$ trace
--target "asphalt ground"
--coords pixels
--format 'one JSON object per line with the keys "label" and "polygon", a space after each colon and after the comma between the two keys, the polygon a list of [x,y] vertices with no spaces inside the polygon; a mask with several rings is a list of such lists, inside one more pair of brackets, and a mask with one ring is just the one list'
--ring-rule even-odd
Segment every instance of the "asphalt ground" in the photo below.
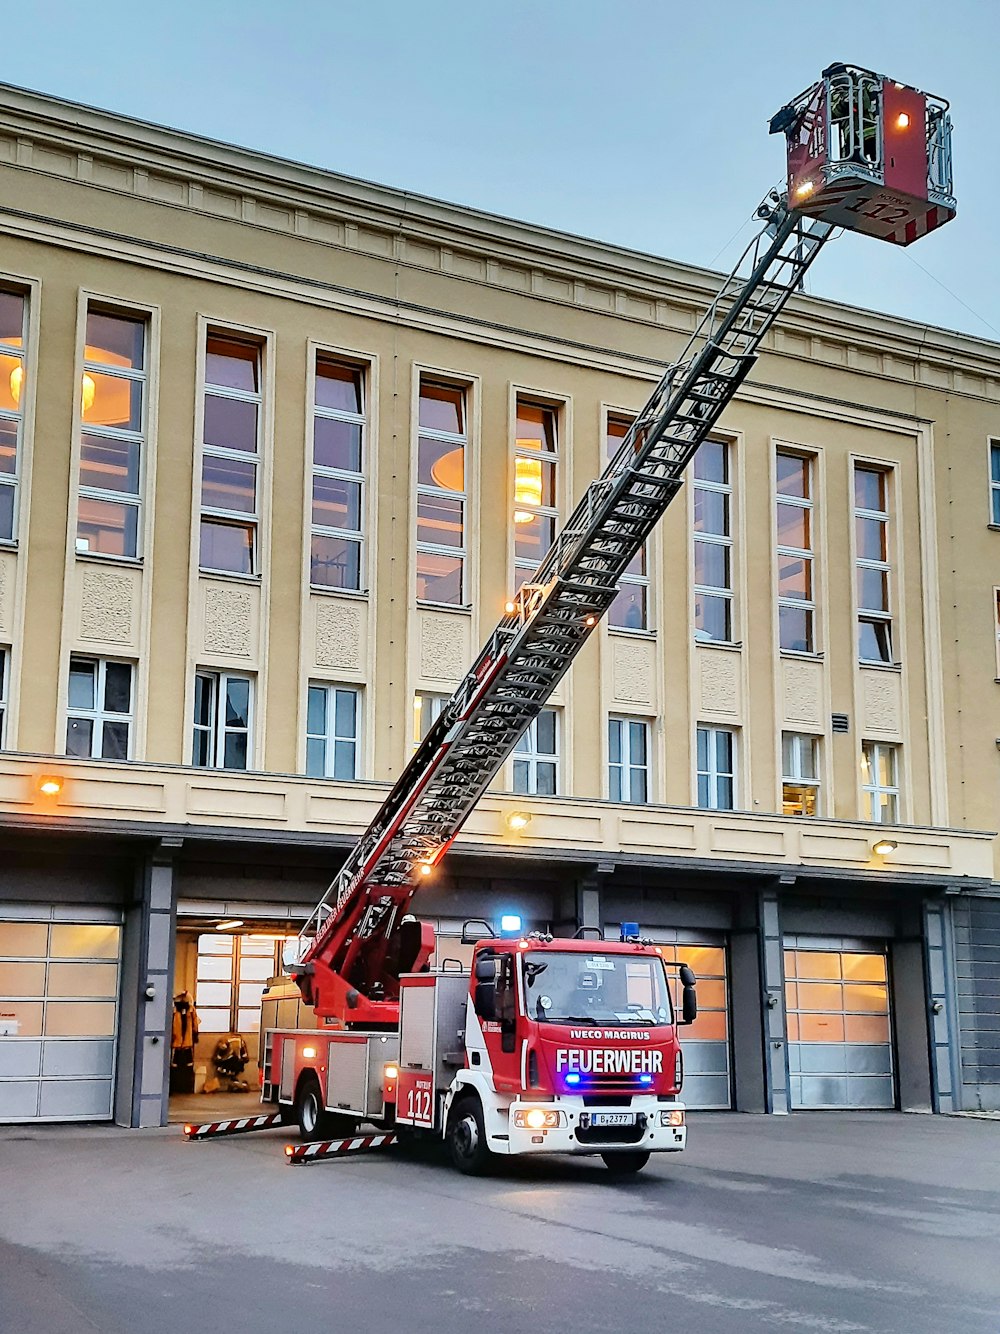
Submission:
{"label": "asphalt ground", "polygon": [[289,1168],[283,1159],[281,1130],[201,1144],[185,1142],[179,1127],[137,1133],[102,1127],[0,1127],[0,1331],[5,1334],[193,1334],[219,1330],[338,1334],[491,1334],[495,1331],[745,1334],[754,1330],[834,1334],[997,1334],[1000,1329],[1000,1122],[870,1113],[818,1113],[769,1118],[721,1114],[692,1115],[688,1152],[656,1158],[638,1178],[616,1182],[597,1159],[517,1160],[486,1179],[463,1179],[434,1155],[385,1153]]}

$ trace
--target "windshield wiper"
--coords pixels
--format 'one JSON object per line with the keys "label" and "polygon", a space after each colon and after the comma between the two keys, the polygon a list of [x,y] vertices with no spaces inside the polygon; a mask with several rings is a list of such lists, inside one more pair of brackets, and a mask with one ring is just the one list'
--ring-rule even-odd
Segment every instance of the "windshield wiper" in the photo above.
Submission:
{"label": "windshield wiper", "polygon": [[565,1015],[556,1020],[550,1019],[550,1022],[574,1022],[585,1023],[594,1026],[603,1026],[603,1021],[597,1020],[591,1016]]}

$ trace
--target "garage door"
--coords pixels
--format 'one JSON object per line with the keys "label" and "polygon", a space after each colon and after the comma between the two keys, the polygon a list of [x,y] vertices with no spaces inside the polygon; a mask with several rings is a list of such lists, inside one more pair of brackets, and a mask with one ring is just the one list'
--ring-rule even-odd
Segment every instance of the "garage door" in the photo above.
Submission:
{"label": "garage door", "polygon": [[0,920],[0,1122],[110,1119],[112,1115],[121,937],[120,918],[99,921],[57,920],[58,908],[49,920]]}
{"label": "garage door", "polygon": [[[725,947],[721,940],[716,943],[693,943],[676,940],[662,943],[661,948],[671,973],[670,965],[686,963],[694,970],[697,980],[698,1015],[694,1024],[680,1030],[684,1064],[683,1100],[688,1107],[703,1109],[728,1109],[731,1105],[731,1092],[728,1019],[728,985]],[[664,930],[640,928],[644,936],[663,942]],[[678,984],[675,994],[675,1007],[680,1011],[680,989]]]}
{"label": "garage door", "polygon": [[790,1091],[792,1108],[893,1108],[895,1104],[887,965],[884,948],[837,949],[794,946],[787,940],[784,954]]}

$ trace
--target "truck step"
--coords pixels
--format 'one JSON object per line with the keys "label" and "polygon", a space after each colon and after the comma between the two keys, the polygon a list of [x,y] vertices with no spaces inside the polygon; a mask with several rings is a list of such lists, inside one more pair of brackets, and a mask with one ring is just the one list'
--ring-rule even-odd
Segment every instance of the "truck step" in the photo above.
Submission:
{"label": "truck step", "polygon": [[189,1141],[200,1140],[227,1135],[242,1134],[252,1131],[276,1128],[283,1123],[280,1114],[276,1113],[243,1118],[226,1120],[214,1123],[196,1124],[190,1123],[184,1125],[184,1133]]}
{"label": "truck step", "polygon": [[291,1165],[302,1164],[326,1158],[390,1147],[398,1142],[398,1137],[394,1134],[377,1134],[327,1141],[294,1145],[290,1144],[285,1147],[286,1161]]}

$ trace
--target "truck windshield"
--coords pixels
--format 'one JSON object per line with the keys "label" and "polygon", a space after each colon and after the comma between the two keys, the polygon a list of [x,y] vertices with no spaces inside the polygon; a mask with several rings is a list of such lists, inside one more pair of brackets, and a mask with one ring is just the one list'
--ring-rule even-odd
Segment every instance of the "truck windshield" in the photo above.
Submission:
{"label": "truck windshield", "polygon": [[602,1025],[666,1025],[672,1022],[670,997],[663,963],[660,957],[578,952],[539,952],[526,952],[522,957],[526,1009],[529,1017],[541,1022]]}

